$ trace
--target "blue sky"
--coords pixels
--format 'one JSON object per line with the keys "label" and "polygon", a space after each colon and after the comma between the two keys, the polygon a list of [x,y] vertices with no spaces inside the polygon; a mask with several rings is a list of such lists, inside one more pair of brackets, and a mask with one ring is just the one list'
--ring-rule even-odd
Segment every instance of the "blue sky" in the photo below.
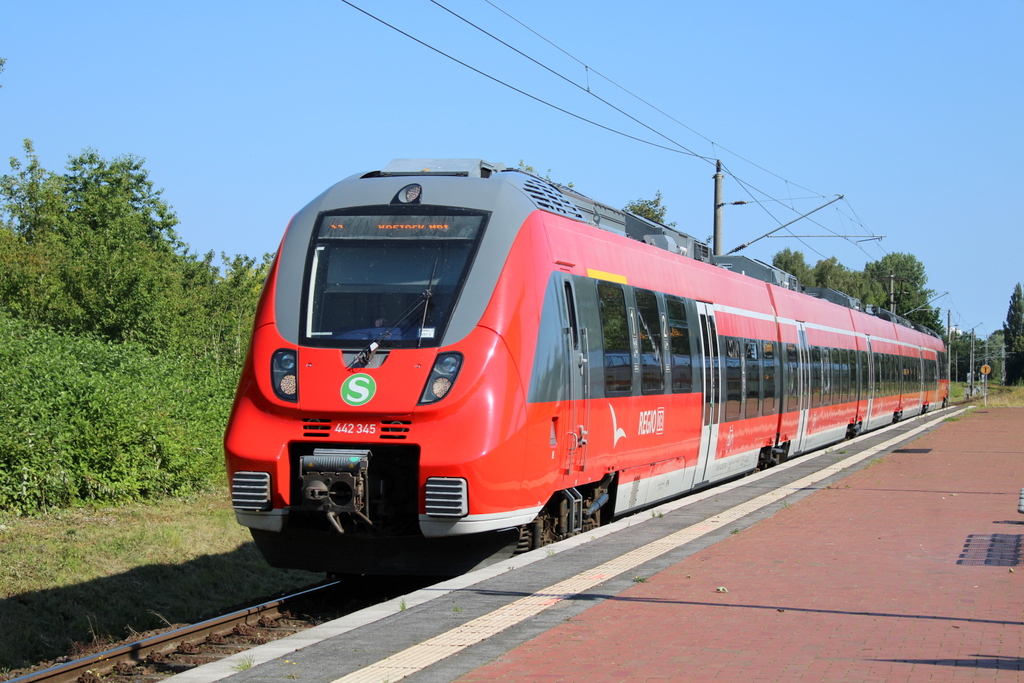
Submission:
{"label": "blue sky", "polygon": [[[60,171],[69,156],[91,146],[106,158],[129,153],[146,159],[146,168],[182,221],[178,232],[194,251],[257,254],[274,250],[291,215],[332,183],[354,173],[378,169],[396,157],[479,157],[515,166],[521,160],[613,207],[662,191],[670,221],[702,240],[711,234],[713,161],[719,157],[726,164],[725,200],[781,200],[725,208],[726,248],[746,242],[842,193],[847,198],[791,227],[793,235],[854,235],[859,237],[764,238],[743,253],[764,260],[785,247],[802,250],[810,263],[832,255],[853,270],[890,252],[912,252],[924,263],[939,307],[952,310],[953,324],[987,334],[1002,327],[1013,286],[1024,279],[1019,198],[1024,181],[1024,1],[954,2],[623,2],[438,0],[561,75],[551,74],[427,0],[352,0],[357,6],[476,68],[563,109],[623,133],[685,152],[665,150],[601,129],[515,92],[432,51],[337,0],[278,3],[239,1],[155,3],[45,1],[5,3],[0,12],[0,56],[8,60],[0,81],[0,157],[21,156],[21,140],[31,138],[45,167]],[[589,90],[651,127],[640,126],[585,91]],[[548,43],[499,11],[495,5],[547,39]],[[885,240],[855,242],[873,233]]]}

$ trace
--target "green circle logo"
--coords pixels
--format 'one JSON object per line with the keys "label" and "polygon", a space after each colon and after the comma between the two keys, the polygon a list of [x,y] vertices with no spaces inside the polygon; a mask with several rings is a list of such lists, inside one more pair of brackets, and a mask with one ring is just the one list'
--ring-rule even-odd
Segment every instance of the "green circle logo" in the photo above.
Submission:
{"label": "green circle logo", "polygon": [[349,405],[354,406],[362,406],[371,400],[375,394],[376,390],[376,382],[370,375],[363,373],[358,373],[351,376],[342,384],[340,392],[342,400]]}

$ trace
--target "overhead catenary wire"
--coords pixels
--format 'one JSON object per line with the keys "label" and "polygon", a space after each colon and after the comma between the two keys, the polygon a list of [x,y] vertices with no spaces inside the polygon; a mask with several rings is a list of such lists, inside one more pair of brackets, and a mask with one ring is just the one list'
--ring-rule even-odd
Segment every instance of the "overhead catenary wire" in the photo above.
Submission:
{"label": "overhead catenary wire", "polygon": [[[825,196],[788,179],[719,144],[625,87],[590,66],[490,0],[485,0],[486,3],[502,14],[574,61],[584,67],[588,79],[586,90],[592,94],[589,83],[589,73],[592,72],[617,88],[711,144],[713,149],[718,148],[786,183],[787,187],[792,186],[813,194],[815,197],[799,198],[788,197],[791,204],[794,199],[822,198]],[[858,243],[845,237],[828,227],[813,219],[807,220],[838,237],[845,239],[858,248],[868,259],[873,258]],[[789,205],[765,192],[757,190],[771,201],[782,205],[795,213],[799,211],[794,206]],[[866,236],[875,239],[879,238],[868,231],[862,220],[857,217],[858,225],[865,230]],[[497,38],[495,39],[538,64],[541,63]],[[726,170],[729,176],[742,185],[747,184],[730,170]],[[822,254],[798,238],[805,247],[824,258]],[[853,211],[848,199],[844,198],[844,203]],[[776,224],[781,222],[768,212]],[[561,77],[578,86],[579,85],[558,73]],[[711,157],[700,156],[703,160],[710,161]],[[890,253],[882,247],[884,254]],[[653,131],[650,126],[640,123]],[[618,111],[623,111],[617,107],[613,107]],[[627,114],[633,120],[638,120]],[[659,133],[662,137],[669,138]],[[430,0],[436,4],[436,0]],[[603,102],[603,98],[597,97]],[[751,200],[760,203],[758,200]]]}
{"label": "overhead catenary wire", "polygon": [[[575,113],[515,86],[471,65],[416,37],[355,4],[349,0],[341,0],[347,5],[383,25],[440,55],[486,78],[528,98],[571,117],[625,138],[656,148],[693,157],[711,163],[716,160],[693,151],[592,92],[588,83],[586,87],[582,86],[451,10],[436,0],[431,0],[432,3],[498,42],[577,88],[588,93],[607,106],[676,146],[671,147],[641,138]],[[813,191],[764,168],[716,143],[590,67],[488,0],[484,0],[491,6],[562,52],[608,82],[702,138],[747,163],[793,186],[822,197]],[[763,206],[763,202],[755,200],[750,190],[752,188],[770,200],[796,213],[798,209],[744,181],[724,166],[730,178],[735,179],[777,225],[783,223]],[[797,238],[802,245],[822,258],[826,257],[801,239]],[[814,221],[818,226],[837,235],[834,231]],[[863,250],[857,243],[851,242]]]}
{"label": "overhead catenary wire", "polygon": [[781,180],[812,194],[816,197],[823,197],[824,195],[789,180],[721,145],[656,106],[588,65],[503,9],[490,0],[485,0],[486,3],[528,31],[532,33],[584,67],[587,72],[592,72],[617,88],[706,141],[714,147],[718,147],[741,160]]}
{"label": "overhead catenary wire", "polygon": [[571,79],[539,61],[474,23],[442,4],[437,0],[430,0],[432,3],[496,41],[568,83],[585,92],[645,128],[675,145],[685,152],[693,156],[712,163],[713,159],[699,154],[689,149],[677,141],[660,132],[637,118],[593,92],[590,88],[588,83],[587,87],[582,86]]}
{"label": "overhead catenary wire", "polygon": [[[786,183],[787,188],[791,186],[813,193],[815,197],[822,196],[751,161],[715,142],[609,78],[605,76],[498,6],[489,0],[485,0],[490,6],[584,67],[588,77],[588,84],[585,90],[594,97],[648,129],[675,144],[680,144],[597,95],[589,88],[589,72],[593,72],[616,87],[695,134],[717,147]],[[529,60],[578,88],[585,89],[579,84],[549,67],[449,9],[436,0],[429,0],[438,6]],[[795,213],[799,211],[792,205],[793,197],[789,197],[789,205],[761,190],[757,190],[771,201],[782,205]],[[808,219],[816,225],[838,237],[846,238],[830,228],[813,219]],[[790,235],[797,238],[806,248],[824,258],[824,256],[795,235]],[[726,167],[726,172],[741,185],[746,183]],[[872,257],[857,243],[847,239],[867,257]],[[713,158],[694,154],[700,158],[711,163]],[[781,222],[769,213],[776,224]]]}
{"label": "overhead catenary wire", "polygon": [[637,137],[597,122],[577,114],[529,93],[481,70],[423,41],[356,5],[349,0],[340,0],[345,4],[374,20],[438,54],[482,76],[533,100],[567,115],[617,135],[651,146],[675,153],[697,156],[695,153],[670,147]]}

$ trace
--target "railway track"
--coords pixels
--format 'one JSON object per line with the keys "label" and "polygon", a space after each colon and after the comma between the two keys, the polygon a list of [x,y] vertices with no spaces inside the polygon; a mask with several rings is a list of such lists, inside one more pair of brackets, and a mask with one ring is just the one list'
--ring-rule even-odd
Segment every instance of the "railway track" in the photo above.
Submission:
{"label": "railway track", "polygon": [[358,579],[359,586],[353,586],[353,581],[332,581],[307,588],[292,594],[164,632],[102,652],[8,679],[6,683],[153,683],[196,667],[281,638],[387,599],[401,592],[418,589],[438,579],[403,578],[387,581],[376,579]]}

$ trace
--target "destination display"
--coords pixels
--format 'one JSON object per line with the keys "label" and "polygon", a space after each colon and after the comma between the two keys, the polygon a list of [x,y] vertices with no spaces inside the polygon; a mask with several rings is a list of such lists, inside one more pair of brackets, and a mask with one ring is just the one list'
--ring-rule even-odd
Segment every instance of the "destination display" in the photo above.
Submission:
{"label": "destination display", "polygon": [[385,240],[406,239],[476,239],[484,217],[479,215],[376,215],[327,215],[322,217],[318,235],[319,239],[381,239]]}

